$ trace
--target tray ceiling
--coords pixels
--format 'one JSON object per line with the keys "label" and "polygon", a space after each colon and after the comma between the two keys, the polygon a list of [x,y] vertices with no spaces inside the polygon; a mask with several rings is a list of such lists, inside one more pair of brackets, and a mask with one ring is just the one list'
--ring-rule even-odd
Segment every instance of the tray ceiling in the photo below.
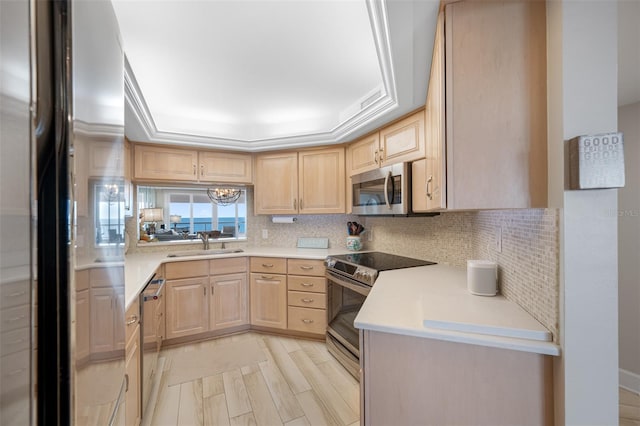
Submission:
{"label": "tray ceiling", "polygon": [[127,107],[125,122],[127,134],[131,140],[257,151],[269,149],[336,143],[350,140],[372,129],[380,122],[391,120],[424,104],[439,1],[403,2],[375,0],[307,1],[258,0],[254,1],[147,1],[113,0],[128,62],[125,75]]}

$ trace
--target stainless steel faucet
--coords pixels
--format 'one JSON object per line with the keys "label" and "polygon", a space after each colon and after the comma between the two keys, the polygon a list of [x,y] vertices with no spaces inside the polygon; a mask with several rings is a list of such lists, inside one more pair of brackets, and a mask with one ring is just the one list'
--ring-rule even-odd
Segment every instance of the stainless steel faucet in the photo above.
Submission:
{"label": "stainless steel faucet", "polygon": [[203,248],[204,250],[208,250],[209,248],[209,234],[205,232],[201,232],[198,234],[200,239],[203,241]]}

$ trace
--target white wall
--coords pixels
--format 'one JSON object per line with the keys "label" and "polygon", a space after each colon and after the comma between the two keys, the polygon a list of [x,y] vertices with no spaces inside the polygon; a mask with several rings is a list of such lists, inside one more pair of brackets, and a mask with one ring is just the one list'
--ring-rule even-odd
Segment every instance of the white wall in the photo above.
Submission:
{"label": "white wall", "polygon": [[[618,376],[617,227],[617,190],[559,191],[566,166],[556,159],[549,162],[550,196],[552,205],[560,207],[560,340],[563,355],[554,364],[556,415],[556,425],[612,425],[618,423]],[[617,131],[617,3],[609,1],[578,2],[569,0],[554,1],[548,3],[549,131],[550,155],[563,156],[558,144],[578,135]]]}
{"label": "white wall", "polygon": [[626,187],[620,190],[619,197],[618,223],[619,235],[619,314],[620,323],[619,338],[620,352],[619,357],[621,373],[621,385],[634,390],[640,393],[640,167],[640,101],[636,103],[619,108],[618,118],[619,130],[624,133],[626,181]]}

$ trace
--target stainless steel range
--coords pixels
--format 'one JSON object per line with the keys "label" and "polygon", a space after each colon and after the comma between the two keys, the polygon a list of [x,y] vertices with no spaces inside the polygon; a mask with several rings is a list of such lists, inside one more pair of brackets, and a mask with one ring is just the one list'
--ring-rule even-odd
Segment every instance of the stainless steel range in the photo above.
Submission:
{"label": "stainless steel range", "polygon": [[436,264],[432,262],[378,252],[370,252],[331,256],[325,258],[327,284],[328,308],[327,346],[329,351],[355,378],[359,380],[359,332],[354,325],[355,318],[381,271]]}

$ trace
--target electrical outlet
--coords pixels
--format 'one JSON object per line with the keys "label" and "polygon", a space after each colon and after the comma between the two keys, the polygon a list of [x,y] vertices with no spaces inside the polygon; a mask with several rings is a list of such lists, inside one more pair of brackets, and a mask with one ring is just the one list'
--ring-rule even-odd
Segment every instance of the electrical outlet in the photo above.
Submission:
{"label": "electrical outlet", "polygon": [[498,226],[495,231],[495,250],[499,253],[503,252],[502,251],[502,227]]}
{"label": "electrical outlet", "polygon": [[268,229],[263,229],[262,232],[262,239],[268,239]]}

